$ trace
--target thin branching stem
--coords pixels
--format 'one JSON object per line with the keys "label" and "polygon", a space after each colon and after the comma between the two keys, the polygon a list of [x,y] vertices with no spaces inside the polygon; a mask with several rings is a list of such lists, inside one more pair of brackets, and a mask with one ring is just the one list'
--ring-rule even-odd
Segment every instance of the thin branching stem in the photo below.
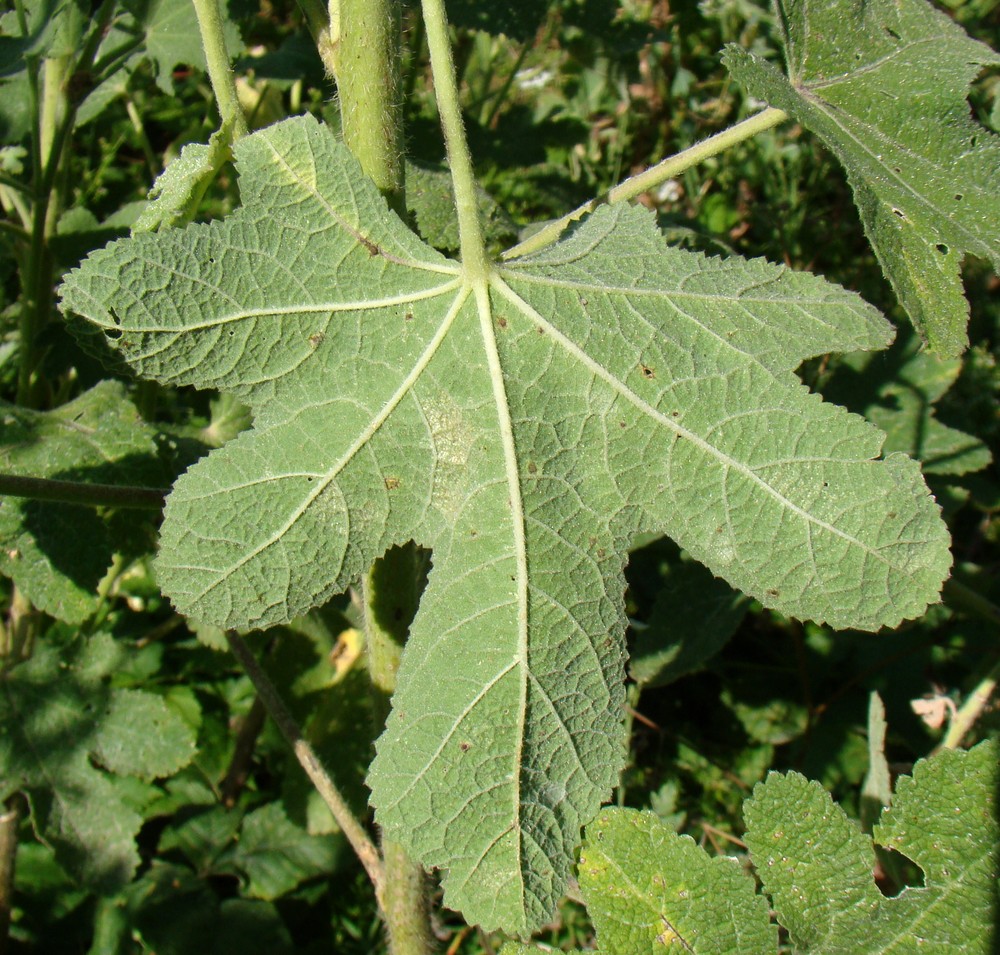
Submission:
{"label": "thin branching stem", "polygon": [[162,509],[168,489],[133,486],[100,484],[4,474],[0,474],[0,495],[29,498],[39,500],[91,506],[156,510]]}
{"label": "thin branching stem", "polygon": [[193,0],[197,16],[210,79],[222,121],[222,125],[232,124],[234,139],[238,139],[248,132],[247,122],[238,98],[231,62],[226,46],[222,19],[218,0]]}
{"label": "thin branching stem", "polygon": [[536,251],[556,241],[567,227],[601,205],[629,201],[679,175],[688,169],[725,150],[787,120],[789,115],[780,109],[768,108],[731,127],[696,144],[615,186],[602,196],[589,201],[563,217],[550,223],[519,244],[506,251],[501,258],[508,260]]}
{"label": "thin branching stem", "polygon": [[234,631],[227,631],[226,636],[231,649],[254,686],[261,701],[283,736],[292,748],[298,760],[327,806],[364,867],[374,887],[378,899],[382,896],[385,876],[381,859],[377,850],[364,828],[353,813],[331,777],[322,764],[311,745],[306,741],[299,726],[289,712],[276,688],[259,664],[242,637]]}

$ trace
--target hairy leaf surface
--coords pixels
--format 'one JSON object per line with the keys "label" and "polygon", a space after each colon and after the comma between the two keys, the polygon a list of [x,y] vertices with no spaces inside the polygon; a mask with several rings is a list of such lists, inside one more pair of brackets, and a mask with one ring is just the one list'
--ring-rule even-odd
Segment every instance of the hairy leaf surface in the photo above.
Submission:
{"label": "hairy leaf surface", "polygon": [[967,752],[945,751],[915,765],[912,777],[900,778],[891,808],[884,811],[873,833],[875,842],[904,854],[923,869],[924,885],[905,888],[896,898],[884,898],[871,875],[875,862],[871,838],[864,834],[819,785],[797,774],[771,774],[744,807],[748,829],[745,838],[765,889],[772,898],[779,918],[800,950],[855,955],[925,950],[970,953],[987,952],[997,904],[998,852],[1000,845],[996,808],[998,746],[990,740]]}
{"label": "hairy leaf surface", "polygon": [[865,230],[885,272],[915,326],[934,349],[946,356],[958,355],[967,344],[968,305],[961,285],[960,266],[964,254],[971,253],[990,261],[1000,271],[1000,138],[969,117],[968,86],[983,67],[1000,65],[1000,55],[968,37],[954,21],[923,0],[854,0],[832,3],[822,0],[780,0],[778,7],[786,56],[788,78],[760,57],[730,45],[723,59],[735,78],[754,95],[789,113],[822,138],[847,169]]}
{"label": "hairy leaf surface", "polygon": [[379,822],[425,863],[445,870],[446,901],[474,922],[524,932],[548,918],[565,884],[580,830],[611,790],[623,758],[623,567],[630,541],[639,530],[665,533],[737,587],[790,614],[871,630],[920,613],[935,597],[950,563],[945,530],[915,463],[900,455],[877,461],[883,435],[866,422],[809,394],[792,372],[803,358],[832,350],[883,347],[891,336],[886,322],[859,298],[819,279],[759,261],[719,260],[665,247],[647,210],[603,207],[557,245],[469,282],[458,265],[425,246],[393,216],[344,148],[316,121],[302,117],[245,138],[236,147],[243,205],[229,220],[127,239],[93,255],[63,286],[63,309],[88,317],[139,373],[165,382],[229,389],[254,408],[254,427],[200,462],[178,481],[166,507],[157,571],[163,588],[182,612],[224,627],[262,627],[282,622],[342,591],[391,545],[413,540],[433,550],[433,567],[403,660],[394,707],[370,776]]}
{"label": "hairy leaf surface", "polygon": [[579,867],[579,884],[597,933],[600,951],[609,955],[651,955],[672,950],[696,953],[746,952],[763,953],[777,951],[777,932],[769,922],[767,901],[755,892],[755,885],[736,859],[710,856],[688,836],[682,836],[660,822],[653,813],[608,808],[588,827]]}

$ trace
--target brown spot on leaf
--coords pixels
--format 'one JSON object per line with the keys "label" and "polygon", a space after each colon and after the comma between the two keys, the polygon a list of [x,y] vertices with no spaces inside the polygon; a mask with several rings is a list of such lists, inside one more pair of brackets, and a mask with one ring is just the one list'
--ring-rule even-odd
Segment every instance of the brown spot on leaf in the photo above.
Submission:
{"label": "brown spot on leaf", "polygon": [[386,489],[391,491],[396,489],[400,486],[400,482],[398,478],[390,476],[385,478],[384,482]]}
{"label": "brown spot on leaf", "polygon": [[644,378],[648,380],[655,378],[655,373],[653,369],[645,365],[641,365],[641,372]]}

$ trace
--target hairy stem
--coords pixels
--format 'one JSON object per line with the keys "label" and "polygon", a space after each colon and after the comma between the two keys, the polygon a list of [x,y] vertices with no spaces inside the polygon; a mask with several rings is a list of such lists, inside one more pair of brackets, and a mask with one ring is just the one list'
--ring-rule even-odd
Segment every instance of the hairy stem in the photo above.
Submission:
{"label": "hairy stem", "polygon": [[398,0],[340,0],[340,31],[337,52],[337,78],[344,142],[397,214],[405,218],[403,142],[401,87],[401,13]]}
{"label": "hairy stem", "polygon": [[491,268],[486,254],[476,198],[475,179],[459,103],[456,76],[443,0],[421,0],[432,70],[436,99],[441,120],[453,183],[459,226],[461,257],[466,277],[471,283],[483,282],[488,278]]}
{"label": "hairy stem", "polygon": [[381,897],[385,877],[381,860],[374,845],[310,745],[304,738],[300,728],[292,717],[275,687],[259,665],[249,648],[240,636],[233,631],[227,631],[226,635],[231,649],[253,684],[262,703],[283,736],[291,746],[298,760],[321,796],[364,867],[375,888],[377,896]]}
{"label": "hairy stem", "polygon": [[604,195],[582,205],[570,213],[544,227],[523,242],[506,251],[501,258],[506,260],[525,255],[555,242],[567,226],[603,204],[612,204],[633,199],[715,155],[787,120],[788,114],[772,107],[767,109],[671,157],[615,186]]}
{"label": "hairy stem", "polygon": [[[388,715],[391,696],[394,691],[401,654],[426,578],[426,564],[423,554],[411,543],[390,551],[373,565],[364,582],[365,630],[367,659],[375,696],[376,731],[380,732]],[[426,955],[434,949],[429,917],[430,909],[426,876],[421,866],[412,860],[401,843],[382,837],[381,845],[387,880],[380,901],[388,930],[391,955]]]}
{"label": "hairy stem", "polygon": [[[342,0],[330,11],[331,37],[336,33],[336,74],[345,143],[396,212],[405,218],[401,77],[401,16],[398,0]],[[402,646],[423,585],[418,569],[419,555],[413,544],[395,549],[375,563],[368,574],[363,589],[367,653],[375,700],[376,732],[380,731],[387,716]],[[426,955],[432,950],[426,877],[421,866],[410,859],[402,845],[383,837],[381,845],[385,879],[375,892],[386,923],[391,955]]]}
{"label": "hairy stem", "polygon": [[238,139],[248,132],[246,119],[238,98],[230,57],[226,48],[221,14],[218,0],[193,0],[197,16],[210,79],[223,125],[231,124],[234,139]]}

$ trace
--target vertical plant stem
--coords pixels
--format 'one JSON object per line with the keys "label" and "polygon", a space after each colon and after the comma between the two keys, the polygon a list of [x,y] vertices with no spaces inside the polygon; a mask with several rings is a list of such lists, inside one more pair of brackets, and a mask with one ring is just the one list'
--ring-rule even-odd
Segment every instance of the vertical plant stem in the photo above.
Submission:
{"label": "vertical plant stem", "polygon": [[[375,698],[376,731],[380,731],[388,714],[403,645],[417,608],[425,579],[426,568],[422,553],[411,543],[390,551],[373,565],[364,582],[366,651]],[[388,931],[391,955],[426,955],[434,949],[429,919],[430,911],[426,876],[421,866],[412,860],[401,844],[383,837],[381,844],[386,883],[380,900]]]}
{"label": "vertical plant stem", "polygon": [[[405,216],[401,78],[401,14],[398,0],[339,0],[336,10],[330,10],[331,36],[336,33],[336,75],[345,143],[398,215]],[[394,549],[372,566],[363,586],[367,654],[375,701],[376,728],[379,732],[387,717],[402,648],[422,590],[421,556],[413,544]],[[391,955],[426,955],[433,950],[425,872],[397,842],[382,838],[381,847],[385,876],[379,902],[385,919]]]}
{"label": "vertical plant stem", "polygon": [[442,124],[453,182],[459,226],[461,256],[466,278],[473,283],[485,282],[491,271],[484,244],[476,198],[474,174],[459,103],[456,76],[443,0],[421,0],[430,56],[437,103]]}
{"label": "vertical plant stem", "polygon": [[13,903],[14,882],[18,829],[21,816],[21,796],[14,796],[6,807],[0,804],[0,955],[4,955],[9,949],[9,932]]}
{"label": "vertical plant stem", "polygon": [[39,358],[35,344],[38,336],[50,318],[53,294],[53,263],[48,241],[54,232],[60,209],[55,184],[68,128],[72,122],[67,105],[65,84],[73,64],[69,56],[44,59],[41,71],[34,72],[35,82],[41,86],[36,102],[38,110],[35,131],[34,204],[32,208],[31,237],[22,274],[23,298],[21,304],[19,326],[19,355],[17,403],[34,408],[39,404],[35,391],[35,373]]}
{"label": "vertical plant stem", "polygon": [[216,99],[223,125],[231,124],[234,141],[247,133],[246,119],[238,98],[230,58],[226,47],[221,13],[218,0],[193,0],[198,20],[211,83]]}
{"label": "vertical plant stem", "polygon": [[401,82],[401,13],[398,0],[340,0],[340,30],[337,54],[337,79],[344,142],[361,164],[365,173],[376,185],[397,214],[405,218],[405,210]]}

